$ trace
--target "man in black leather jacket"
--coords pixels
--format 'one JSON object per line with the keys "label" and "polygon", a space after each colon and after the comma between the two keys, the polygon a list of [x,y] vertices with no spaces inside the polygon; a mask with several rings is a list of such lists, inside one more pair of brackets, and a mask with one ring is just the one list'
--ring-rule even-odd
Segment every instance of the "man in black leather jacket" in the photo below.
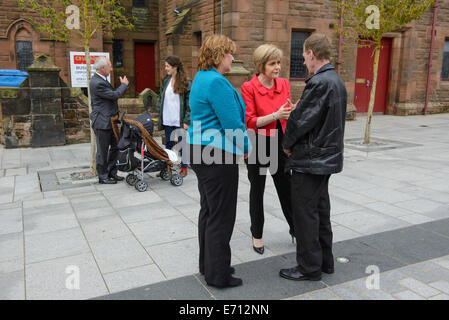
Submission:
{"label": "man in black leather jacket", "polygon": [[303,54],[307,68],[312,75],[306,82],[306,86],[297,108],[293,110],[289,118],[283,142],[283,147],[289,158],[286,168],[291,174],[292,207],[295,235],[297,242],[297,266],[293,268],[280,270],[280,276],[292,280],[321,280],[321,272],[334,273],[334,266],[332,250],[332,231],[330,217],[330,205],[328,187],[330,175],[342,171],[343,165],[343,141],[347,100],[347,92],[343,81],[336,72],[333,65],[329,62],[331,47],[329,40],[323,34],[313,34],[305,41]]}

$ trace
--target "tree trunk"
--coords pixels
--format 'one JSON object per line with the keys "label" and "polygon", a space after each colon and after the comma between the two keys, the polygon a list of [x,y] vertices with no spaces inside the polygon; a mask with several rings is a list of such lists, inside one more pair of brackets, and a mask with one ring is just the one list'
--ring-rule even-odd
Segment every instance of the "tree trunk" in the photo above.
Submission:
{"label": "tree trunk", "polygon": [[377,44],[375,51],[375,56],[373,70],[373,75],[372,86],[370,96],[369,106],[367,116],[365,134],[364,140],[364,144],[369,144],[370,142],[371,124],[373,109],[374,109],[375,97],[377,81],[379,62],[381,46]]}
{"label": "tree trunk", "polygon": [[[94,132],[92,128],[92,124],[90,120],[91,147],[90,150],[90,170],[92,177],[96,176],[97,175],[96,168],[96,137]],[[89,115],[90,115],[92,111],[91,98],[90,88],[91,72],[91,62],[90,51],[89,47],[85,47],[86,65],[87,78],[88,98]]]}

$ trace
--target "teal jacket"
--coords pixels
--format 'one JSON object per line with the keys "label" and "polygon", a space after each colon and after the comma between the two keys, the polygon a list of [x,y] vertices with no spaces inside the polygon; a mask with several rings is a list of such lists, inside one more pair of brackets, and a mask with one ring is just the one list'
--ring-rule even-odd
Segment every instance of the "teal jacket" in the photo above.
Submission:
{"label": "teal jacket", "polygon": [[188,130],[188,143],[196,145],[208,145],[239,155],[248,154],[251,149],[251,145],[247,135],[245,124],[245,105],[240,95],[226,78],[214,69],[207,71],[198,71],[195,77],[190,94],[191,121],[191,125]]}
{"label": "teal jacket", "polygon": [[[180,121],[179,128],[184,124],[190,125],[190,115],[189,98],[190,90],[192,85],[192,81],[188,78],[187,80],[188,82],[187,87],[184,93],[180,95]],[[165,95],[166,88],[167,88],[171,81],[172,76],[168,75],[163,79],[158,102],[159,117],[158,122],[158,130],[164,130],[163,119],[163,110]]]}

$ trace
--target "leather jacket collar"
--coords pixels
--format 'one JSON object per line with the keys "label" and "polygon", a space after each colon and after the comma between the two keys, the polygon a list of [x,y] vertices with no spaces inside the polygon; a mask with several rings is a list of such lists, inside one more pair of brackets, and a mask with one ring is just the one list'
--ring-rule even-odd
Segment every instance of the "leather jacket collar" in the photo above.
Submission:
{"label": "leather jacket collar", "polygon": [[322,73],[327,71],[329,70],[333,70],[336,68],[331,64],[333,63],[328,63],[324,65],[319,69],[318,73],[315,74],[310,77],[305,81],[306,83],[315,76]]}

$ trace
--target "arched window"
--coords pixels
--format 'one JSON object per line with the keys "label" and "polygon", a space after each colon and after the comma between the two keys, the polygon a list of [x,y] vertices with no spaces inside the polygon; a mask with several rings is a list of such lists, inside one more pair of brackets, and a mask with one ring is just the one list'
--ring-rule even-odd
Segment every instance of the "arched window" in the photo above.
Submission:
{"label": "arched window", "polygon": [[16,33],[15,42],[16,46],[17,65],[17,69],[24,71],[33,63],[33,55],[32,36],[26,28],[22,28]]}

